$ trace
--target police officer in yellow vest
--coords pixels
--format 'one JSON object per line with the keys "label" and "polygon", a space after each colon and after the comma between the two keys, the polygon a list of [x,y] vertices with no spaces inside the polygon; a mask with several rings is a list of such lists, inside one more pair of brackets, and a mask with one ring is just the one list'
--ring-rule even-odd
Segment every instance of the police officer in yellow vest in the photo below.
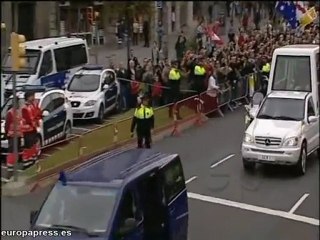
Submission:
{"label": "police officer in yellow vest", "polygon": [[195,77],[193,87],[194,85],[193,89],[199,93],[199,94],[205,90],[205,85],[206,71],[203,65],[200,61],[198,61],[194,68],[194,75]]}
{"label": "police officer in yellow vest", "polygon": [[170,102],[176,102],[179,100],[180,90],[181,73],[180,72],[177,68],[178,66],[178,62],[176,61],[172,61],[171,66],[172,64],[172,67],[169,73],[168,83],[170,90]]}
{"label": "police officer in yellow vest", "polygon": [[151,133],[154,127],[154,115],[153,108],[149,106],[149,98],[145,95],[141,97],[142,102],[135,110],[131,126],[131,135],[133,138],[133,133],[136,127],[137,140],[138,148],[143,148],[143,142],[146,149],[147,148],[151,148],[152,139],[151,138]]}
{"label": "police officer in yellow vest", "polygon": [[269,63],[267,62],[263,65],[262,70],[262,74],[268,77],[269,77],[270,69],[271,67]]}

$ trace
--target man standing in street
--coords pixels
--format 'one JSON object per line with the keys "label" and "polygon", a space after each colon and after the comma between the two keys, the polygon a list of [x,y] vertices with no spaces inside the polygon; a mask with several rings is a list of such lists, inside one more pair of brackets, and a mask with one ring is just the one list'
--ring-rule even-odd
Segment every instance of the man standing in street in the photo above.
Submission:
{"label": "man standing in street", "polygon": [[[8,112],[7,112],[5,124],[5,132],[8,142],[8,154],[6,158],[7,172],[7,176],[6,176],[1,180],[5,182],[6,182],[10,181],[14,173],[14,165],[16,164],[17,158],[16,160],[17,157],[13,151],[14,151],[14,138],[16,135],[18,139],[17,141],[18,145],[17,150],[18,148],[18,156],[21,149],[21,139],[23,136],[22,128],[23,126],[22,118],[19,103],[17,98],[16,102],[18,103],[15,109],[13,105]],[[14,122],[16,122],[17,130],[16,134],[15,132],[14,127]]]}
{"label": "man standing in street", "polygon": [[134,131],[136,127],[137,141],[138,148],[143,148],[143,142],[146,149],[147,148],[151,148],[151,145],[152,141],[151,136],[154,126],[154,115],[153,108],[149,106],[149,98],[145,95],[141,97],[142,102],[135,110],[135,112],[132,120],[131,129],[131,137],[133,137]]}
{"label": "man standing in street", "polygon": [[35,162],[37,154],[36,143],[37,145],[37,127],[39,123],[39,121],[37,115],[39,114],[37,109],[34,106],[35,97],[35,93],[31,91],[27,91],[25,94],[25,104],[22,109],[22,117],[24,121],[25,124],[24,129],[24,149],[22,155],[22,159],[24,168],[28,168],[29,167]]}

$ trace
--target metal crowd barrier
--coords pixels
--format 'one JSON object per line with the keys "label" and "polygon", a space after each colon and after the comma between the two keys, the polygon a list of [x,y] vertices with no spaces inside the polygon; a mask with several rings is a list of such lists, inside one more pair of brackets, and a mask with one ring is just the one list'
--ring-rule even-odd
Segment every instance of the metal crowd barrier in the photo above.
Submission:
{"label": "metal crowd barrier", "polygon": [[[88,132],[81,136],[77,135],[42,148],[42,158],[39,162],[40,168],[37,166],[32,167],[26,171],[26,174],[32,178],[38,178],[45,175],[49,172],[55,173],[60,169],[65,169],[80,164],[85,163],[88,159],[107,151],[126,144],[136,139],[131,137],[130,129],[132,117],[130,117],[110,124],[104,125]],[[250,80],[256,74],[252,74],[242,78],[235,87],[233,94],[231,87],[225,85],[225,88],[222,87],[218,90],[197,94],[180,101],[159,107],[154,110],[155,118],[155,132],[166,130],[170,131],[172,136],[179,136],[182,128],[184,124],[192,122],[197,126],[202,125],[206,115],[216,112],[223,116],[221,108],[227,105],[231,112],[233,109],[230,103],[235,101],[246,100],[249,94]],[[49,152],[54,148],[58,148],[58,151]]]}

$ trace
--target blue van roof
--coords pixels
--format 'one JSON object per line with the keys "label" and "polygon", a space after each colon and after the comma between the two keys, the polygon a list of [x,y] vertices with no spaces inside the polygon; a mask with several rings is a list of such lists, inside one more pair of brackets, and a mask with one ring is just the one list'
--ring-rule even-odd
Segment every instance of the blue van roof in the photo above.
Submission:
{"label": "blue van roof", "polygon": [[105,153],[91,160],[95,163],[90,164],[87,166],[72,172],[67,175],[67,182],[79,182],[102,183],[106,183],[119,181],[122,182],[126,179],[131,177],[139,171],[143,171],[139,175],[161,166],[169,162],[178,155],[174,154],[167,154],[161,153],[148,149],[130,149],[119,152],[115,154]]}

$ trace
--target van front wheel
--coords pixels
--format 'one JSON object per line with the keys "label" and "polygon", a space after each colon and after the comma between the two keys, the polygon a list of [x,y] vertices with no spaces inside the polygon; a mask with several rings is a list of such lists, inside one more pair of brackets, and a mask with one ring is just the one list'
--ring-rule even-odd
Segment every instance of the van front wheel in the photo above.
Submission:
{"label": "van front wheel", "polygon": [[249,171],[253,171],[255,167],[256,163],[255,165],[255,162],[250,162],[243,158],[243,166],[245,170]]}
{"label": "van front wheel", "polygon": [[307,155],[307,151],[306,144],[305,141],[302,145],[299,159],[295,167],[296,169],[297,174],[300,175],[304,175],[306,172],[306,167]]}

